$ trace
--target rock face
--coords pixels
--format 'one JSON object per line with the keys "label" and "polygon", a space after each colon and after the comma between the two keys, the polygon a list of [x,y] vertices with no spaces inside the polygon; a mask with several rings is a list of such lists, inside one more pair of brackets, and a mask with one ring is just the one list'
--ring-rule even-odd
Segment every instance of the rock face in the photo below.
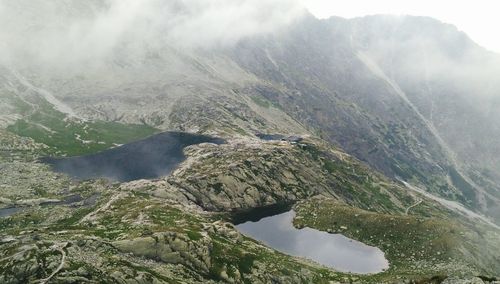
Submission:
{"label": "rock face", "polygon": [[266,144],[255,140],[255,145],[235,142],[230,145],[193,149],[188,150],[186,154],[194,156],[189,168],[185,169],[181,168],[169,178],[168,182],[181,188],[192,196],[199,205],[210,210],[220,210],[245,209],[280,203],[289,203],[321,192],[328,193],[327,183],[321,183],[322,178],[320,165],[307,156],[307,152],[303,152],[302,157],[294,154],[300,154],[301,150],[288,144],[280,146]]}
{"label": "rock face", "polygon": [[311,139],[298,144],[289,142],[267,141],[252,139],[235,139],[223,145],[205,145],[193,146],[186,149],[187,161],[166,179],[167,183],[176,188],[190,200],[207,210],[224,211],[243,210],[277,204],[289,204],[318,194],[336,198],[363,208],[378,208],[383,211],[396,212],[401,210],[401,202],[395,202],[406,190],[397,186],[387,184],[387,180],[377,173],[369,174],[361,163],[344,153],[317,144]]}
{"label": "rock face", "polygon": [[211,266],[210,260],[211,242],[206,240],[206,238],[202,238],[193,242],[188,237],[172,232],[162,232],[149,237],[138,238],[130,240],[125,240],[117,241],[113,243],[120,251],[133,253],[134,255],[172,264],[182,264],[207,275]]}

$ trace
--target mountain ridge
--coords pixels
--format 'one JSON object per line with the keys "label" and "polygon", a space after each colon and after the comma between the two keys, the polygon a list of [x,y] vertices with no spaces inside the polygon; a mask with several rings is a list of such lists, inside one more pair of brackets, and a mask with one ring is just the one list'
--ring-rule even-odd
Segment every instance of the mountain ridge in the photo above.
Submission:
{"label": "mountain ridge", "polygon": [[[13,283],[44,281],[52,283],[98,282],[139,283],[456,283],[497,281],[500,245],[500,177],[498,173],[499,106],[500,85],[494,80],[500,57],[480,48],[454,27],[428,18],[377,16],[352,19],[332,18],[320,21],[308,13],[261,33],[248,32],[211,41],[208,33],[195,46],[171,41],[170,26],[132,10],[133,19],[117,17],[111,1],[97,0],[87,3],[71,0],[58,0],[62,5],[37,3],[11,19],[18,34],[0,33],[0,38],[12,35],[19,50],[0,60],[0,248],[0,282]],[[383,250],[390,266],[386,271],[371,275],[342,273],[310,261],[283,254],[241,234],[232,224],[238,214],[282,206],[296,210],[295,227],[338,233]],[[187,146],[178,153],[182,158],[167,176],[119,182],[96,178],[76,180],[41,163],[41,158],[91,155],[129,143],[141,145],[146,137],[167,131],[202,134],[228,143],[204,143]],[[99,20],[95,27],[109,27],[116,20],[124,26],[110,38],[97,39],[104,34],[79,24]],[[29,43],[37,42],[41,53],[59,39],[73,39],[38,58],[33,46],[21,46],[30,34]],[[36,7],[48,14],[31,19]],[[8,4],[22,10],[27,1]],[[169,2],[157,10],[169,11]],[[66,27],[73,27],[74,34],[66,34]]]}
{"label": "mountain ridge", "polygon": [[[482,173],[498,163],[493,154],[498,147],[489,142],[500,136],[500,131],[494,122],[494,111],[490,110],[490,117],[482,117],[481,105],[491,100],[489,93],[500,88],[492,85],[488,94],[478,93],[479,103],[467,108],[470,96],[457,92],[449,82],[463,81],[468,89],[476,82],[461,79],[468,72],[443,72],[439,66],[459,66],[475,71],[477,58],[484,62],[484,51],[453,27],[428,18],[375,16],[349,20],[336,18],[318,20],[311,15],[305,15],[297,20],[289,27],[270,34],[245,38],[235,45],[217,50],[179,50],[168,45],[161,48],[144,46],[150,49],[150,53],[114,59],[96,70],[98,76],[77,68],[67,74],[49,72],[44,75],[22,76],[19,71],[13,71],[14,78],[22,78],[21,85],[31,80],[38,88],[48,90],[83,117],[90,119],[113,120],[129,123],[145,123],[164,130],[223,131],[246,133],[291,131],[311,132],[332,142],[389,176],[415,180],[436,194],[455,199],[494,217],[500,210],[496,205],[500,196],[499,177]],[[415,61],[422,62],[417,52],[414,59],[396,57],[418,49],[413,44],[415,37],[443,43],[432,44],[433,57],[447,59],[432,70],[414,71],[408,65]],[[450,98],[459,109],[468,108],[466,117],[448,110]],[[411,32],[424,19],[426,30],[433,30],[432,35]],[[391,60],[404,63],[397,72],[406,76],[394,77],[393,66],[385,64]],[[400,50],[385,57],[383,41],[392,41],[392,50]],[[128,38],[117,47],[117,57],[129,50]],[[451,126],[449,121],[475,121],[466,131],[457,123]],[[458,40],[460,51],[447,56],[447,51]],[[395,32],[378,37],[381,29],[391,29]],[[477,152],[471,146],[475,141],[482,141]],[[434,97],[432,90],[439,88],[443,91]],[[421,74],[434,75],[431,84],[428,75],[421,80]],[[426,88],[419,97],[414,91]],[[492,134],[492,139],[475,138]],[[482,81],[491,82],[490,76],[485,76]],[[464,139],[455,139],[461,132]],[[206,115],[196,117],[200,111]],[[353,31],[360,28],[363,33]]]}

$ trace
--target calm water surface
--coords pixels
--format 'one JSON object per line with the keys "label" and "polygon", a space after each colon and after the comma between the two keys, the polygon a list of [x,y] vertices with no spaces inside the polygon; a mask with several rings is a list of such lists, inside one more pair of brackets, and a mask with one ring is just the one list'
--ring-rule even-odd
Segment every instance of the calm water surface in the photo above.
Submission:
{"label": "calm water surface", "polygon": [[[64,199],[60,201],[54,201],[44,202],[39,205],[42,206],[46,206],[63,205],[74,206],[78,202],[82,201],[82,206],[87,207],[95,205],[100,194],[97,193],[85,199],[83,199],[81,195],[75,194],[64,197]],[[0,217],[8,217],[26,209],[31,208],[28,206],[14,206],[6,208],[0,208]]]}
{"label": "calm water surface", "polygon": [[379,249],[348,238],[340,234],[331,234],[308,228],[298,229],[293,226],[292,222],[295,215],[294,210],[284,213],[269,217],[264,218],[256,222],[249,221],[235,226],[241,233],[247,236],[260,241],[269,246],[281,252],[291,255],[309,259],[342,272],[348,272],[364,274],[375,273],[381,272],[389,267],[388,262],[385,258],[384,253]]}
{"label": "calm water surface", "polygon": [[10,207],[8,208],[4,208],[0,209],[0,217],[7,217],[16,213],[24,209],[21,207]]}
{"label": "calm water surface", "polygon": [[165,132],[148,138],[94,154],[83,156],[63,158],[43,158],[42,162],[50,164],[55,171],[65,173],[77,179],[105,178],[116,181],[125,182],[140,179],[147,179],[156,178],[167,175],[181,163],[185,158],[183,151],[186,146],[203,143],[208,143],[223,144],[224,140],[208,136],[179,132]]}

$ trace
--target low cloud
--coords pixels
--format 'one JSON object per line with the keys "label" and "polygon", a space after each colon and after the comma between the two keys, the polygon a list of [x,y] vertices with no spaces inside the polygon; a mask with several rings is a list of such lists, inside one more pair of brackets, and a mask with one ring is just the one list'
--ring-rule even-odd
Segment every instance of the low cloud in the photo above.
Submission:
{"label": "low cloud", "polygon": [[9,64],[71,65],[92,60],[107,58],[125,49],[129,56],[139,55],[146,50],[172,46],[178,48],[207,48],[229,46],[234,44],[243,38],[273,31],[287,25],[305,12],[298,0],[176,0],[172,1],[156,0],[55,0],[51,1],[41,0],[0,0],[0,63]]}

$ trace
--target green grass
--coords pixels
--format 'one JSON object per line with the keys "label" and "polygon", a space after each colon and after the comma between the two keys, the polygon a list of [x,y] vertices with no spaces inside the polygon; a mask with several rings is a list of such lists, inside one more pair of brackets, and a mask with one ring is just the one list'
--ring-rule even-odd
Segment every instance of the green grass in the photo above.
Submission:
{"label": "green grass", "polygon": [[456,170],[455,168],[450,167],[449,170],[449,175],[453,183],[463,194],[469,201],[470,202],[471,200],[473,204],[477,202],[475,193],[475,189],[465,180],[463,178]]}
{"label": "green grass", "polygon": [[202,239],[203,238],[202,236],[199,232],[195,231],[187,231],[186,233],[190,240],[197,241]]}
{"label": "green grass", "polygon": [[[428,283],[429,278],[438,275],[449,275],[465,271],[482,271],[476,265],[479,259],[486,263],[487,250],[495,251],[498,246],[488,239],[493,237],[486,237],[474,233],[477,228],[472,230],[464,225],[449,218],[426,218],[416,215],[395,215],[372,212],[352,207],[332,199],[322,199],[316,198],[300,204],[296,207],[297,217],[294,221],[294,225],[298,227],[308,227],[333,233],[339,233],[348,237],[379,248],[383,251],[390,264],[390,268],[385,272],[373,276],[363,277],[364,280],[380,281],[392,279],[397,275],[409,279],[422,279],[423,283]],[[425,208],[426,204],[422,204],[421,207]],[[483,267],[490,267],[489,263]],[[446,264],[454,264],[450,266]]]}
{"label": "green grass", "polygon": [[252,101],[258,105],[265,108],[270,108],[272,104],[267,100],[261,97],[255,96],[251,96]]}
{"label": "green grass", "polygon": [[116,144],[123,144],[144,138],[158,132],[158,130],[150,126],[138,124],[124,124],[116,122],[94,121],[85,121],[73,118],[67,118],[66,115],[54,109],[53,106],[45,101],[40,101],[38,109],[8,127],[7,130],[20,136],[30,137],[37,142],[45,144],[50,147],[53,152],[72,156],[93,153],[112,147]]}

